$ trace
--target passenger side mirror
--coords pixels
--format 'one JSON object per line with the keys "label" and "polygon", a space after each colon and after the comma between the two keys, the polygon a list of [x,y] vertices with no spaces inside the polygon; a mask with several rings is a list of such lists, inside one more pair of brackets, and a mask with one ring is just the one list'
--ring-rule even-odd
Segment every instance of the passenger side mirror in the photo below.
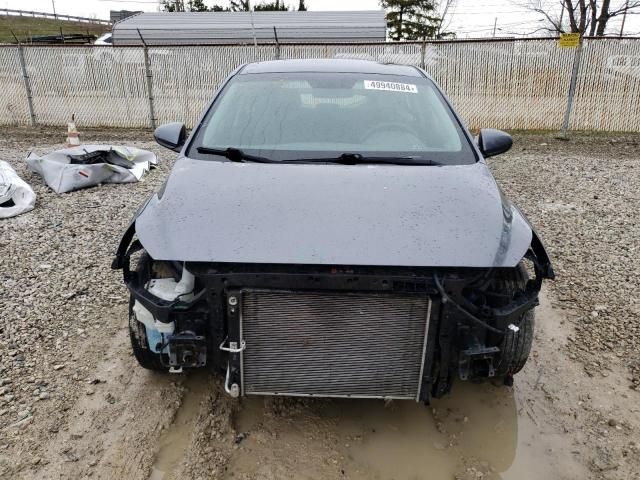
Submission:
{"label": "passenger side mirror", "polygon": [[180,152],[180,151],[185,143],[187,137],[186,128],[184,124],[180,122],[175,122],[162,125],[156,128],[153,135],[156,142],[160,145],[173,151]]}
{"label": "passenger side mirror", "polygon": [[481,152],[485,158],[487,158],[507,152],[512,147],[513,141],[511,136],[507,133],[503,131],[495,129],[481,129],[478,139],[478,145]]}

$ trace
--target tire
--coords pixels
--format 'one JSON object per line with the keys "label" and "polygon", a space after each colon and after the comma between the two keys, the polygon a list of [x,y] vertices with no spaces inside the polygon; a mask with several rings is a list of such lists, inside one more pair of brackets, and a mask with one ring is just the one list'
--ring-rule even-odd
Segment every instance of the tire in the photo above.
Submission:
{"label": "tire", "polygon": [[[535,319],[535,314],[533,308],[523,314],[520,320],[519,329],[517,332],[507,329],[507,333],[503,336],[500,346],[500,355],[494,366],[496,377],[505,377],[513,375],[519,372],[524,366],[529,356],[531,349],[534,335]],[[520,289],[524,289],[528,279],[527,273],[523,266],[521,265],[505,274],[496,281],[496,289],[501,293],[511,294]]]}
{"label": "tire", "polygon": [[[129,310],[129,329],[131,344],[134,355],[140,366],[148,370],[168,372],[169,368],[165,365],[169,364],[167,355],[158,354],[152,351],[149,346],[144,324],[138,321],[133,311],[133,307],[135,301],[134,297],[130,293]],[[140,260],[135,271],[139,274],[149,269],[150,258],[145,254]]]}
{"label": "tire", "polygon": [[163,356],[152,351],[149,347],[147,339],[145,326],[137,320],[133,311],[133,305],[134,301],[133,296],[130,297],[129,318],[129,331],[132,348],[134,355],[140,366],[146,369],[156,371],[168,371],[168,367],[164,366],[168,363],[168,359],[166,355]]}

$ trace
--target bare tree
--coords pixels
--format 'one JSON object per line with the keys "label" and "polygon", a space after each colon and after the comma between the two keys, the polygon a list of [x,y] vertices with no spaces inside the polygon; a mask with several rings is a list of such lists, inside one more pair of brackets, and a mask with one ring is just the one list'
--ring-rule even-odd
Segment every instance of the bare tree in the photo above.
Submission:
{"label": "bare tree", "polygon": [[516,3],[541,15],[547,25],[542,29],[554,33],[577,33],[590,36],[604,36],[610,19],[622,15],[635,12],[640,10],[640,0],[524,0]]}
{"label": "bare tree", "polygon": [[455,36],[455,33],[449,32],[449,28],[451,25],[457,4],[457,0],[440,0],[437,4],[437,9],[439,13],[440,22],[436,36],[436,38],[445,38],[449,36]]}

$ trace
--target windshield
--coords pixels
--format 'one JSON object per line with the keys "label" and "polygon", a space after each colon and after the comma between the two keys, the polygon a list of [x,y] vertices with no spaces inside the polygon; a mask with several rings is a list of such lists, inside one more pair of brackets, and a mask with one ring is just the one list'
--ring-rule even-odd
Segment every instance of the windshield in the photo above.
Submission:
{"label": "windshield", "polygon": [[193,158],[210,159],[205,150],[240,149],[245,153],[280,161],[333,158],[345,154],[356,154],[368,157],[401,157],[405,160],[431,161],[435,164],[471,164],[476,160],[470,144],[443,98],[431,81],[423,77],[334,73],[241,74],[231,80],[206,116],[187,154]]}

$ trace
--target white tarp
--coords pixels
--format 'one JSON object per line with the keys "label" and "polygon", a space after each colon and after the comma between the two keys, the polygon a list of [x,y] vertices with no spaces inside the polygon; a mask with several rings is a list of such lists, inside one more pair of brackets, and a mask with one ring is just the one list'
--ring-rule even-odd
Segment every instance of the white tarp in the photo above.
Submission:
{"label": "white tarp", "polygon": [[13,168],[6,162],[0,160],[0,218],[8,218],[30,211],[35,207],[36,195],[32,188],[24,181],[20,178]]}
{"label": "white tarp", "polygon": [[47,185],[57,193],[62,193],[97,185],[103,183],[131,183],[139,181],[145,172],[157,164],[157,158],[154,153],[133,147],[100,145],[82,145],[60,150],[41,156],[30,153],[26,160],[32,170],[42,176]]}

